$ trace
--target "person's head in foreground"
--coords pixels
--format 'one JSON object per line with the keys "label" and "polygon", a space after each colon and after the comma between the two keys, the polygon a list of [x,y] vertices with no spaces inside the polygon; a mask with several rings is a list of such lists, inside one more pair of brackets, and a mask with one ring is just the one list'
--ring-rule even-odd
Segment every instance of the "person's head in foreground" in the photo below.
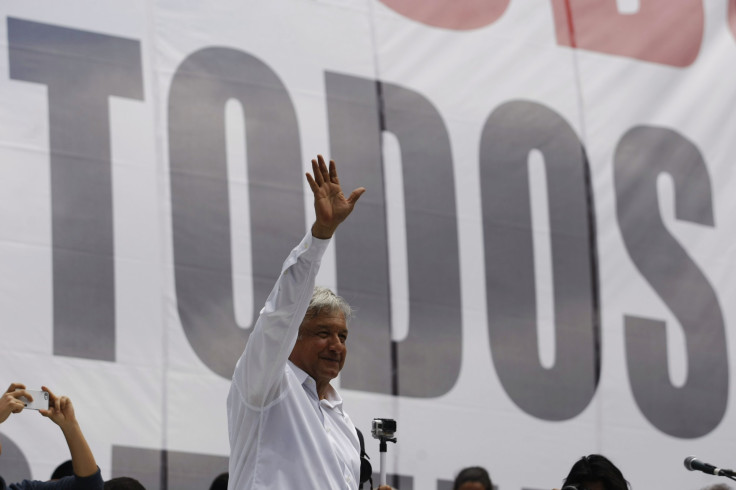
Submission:
{"label": "person's head in foreground", "polygon": [[106,481],[104,484],[104,490],[146,490],[144,486],[137,480],[133,478],[129,477],[119,477]]}
{"label": "person's head in foreground", "polygon": [[477,466],[465,468],[460,471],[454,481],[453,490],[492,490],[493,487],[491,479],[487,471],[483,467]]}
{"label": "person's head in foreground", "polygon": [[574,464],[564,482],[563,490],[628,490],[629,486],[622,473],[611,461],[604,456],[597,454],[593,454],[583,457]]}

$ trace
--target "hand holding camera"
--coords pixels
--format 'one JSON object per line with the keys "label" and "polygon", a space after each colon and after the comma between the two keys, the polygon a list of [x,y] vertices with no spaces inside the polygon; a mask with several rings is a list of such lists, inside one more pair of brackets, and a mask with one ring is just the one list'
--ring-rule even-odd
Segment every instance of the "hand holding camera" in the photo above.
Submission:
{"label": "hand holding camera", "polygon": [[25,408],[25,404],[21,398],[24,397],[32,399],[32,395],[25,390],[25,385],[18,383],[12,383],[0,399],[0,423],[4,422],[9,417],[11,413],[19,413]]}
{"label": "hand holding camera", "polygon": [[49,419],[59,426],[66,440],[71,456],[74,474],[78,478],[95,477],[92,485],[99,485],[102,489],[102,480],[95,459],[78,423],[71,400],[65,396],[58,397],[44,385],[41,391],[27,390],[24,384],[13,383],[0,398],[0,423],[6,420],[11,413],[19,413],[25,408],[38,410],[41,415]]}
{"label": "hand holding camera", "polygon": [[77,425],[77,421],[71,400],[65,396],[58,397],[51,392],[46,386],[41,389],[49,395],[48,409],[39,409],[39,413],[56,424],[64,431],[72,427]]}

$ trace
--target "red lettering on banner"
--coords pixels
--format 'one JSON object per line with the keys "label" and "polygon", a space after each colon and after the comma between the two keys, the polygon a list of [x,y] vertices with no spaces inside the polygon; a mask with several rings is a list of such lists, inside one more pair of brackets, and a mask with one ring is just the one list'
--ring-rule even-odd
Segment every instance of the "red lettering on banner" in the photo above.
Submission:
{"label": "red lettering on banner", "polygon": [[414,20],[431,26],[457,30],[468,30],[480,28],[493,23],[500,18],[508,6],[510,0],[381,0],[381,2],[398,13]]}
{"label": "red lettering on banner", "polygon": [[[645,61],[681,67],[689,66],[696,58],[700,50],[704,28],[704,14],[702,2],[690,0],[639,0],[639,11],[632,14],[619,13],[616,0],[552,0],[557,41],[560,45],[633,58]],[[735,1],[731,0],[730,6],[733,13]],[[730,15],[731,25],[734,30],[733,15]]]}
{"label": "red lettering on banner", "polygon": [[729,24],[732,34],[736,37],[736,0],[729,0],[728,16],[728,20]]}

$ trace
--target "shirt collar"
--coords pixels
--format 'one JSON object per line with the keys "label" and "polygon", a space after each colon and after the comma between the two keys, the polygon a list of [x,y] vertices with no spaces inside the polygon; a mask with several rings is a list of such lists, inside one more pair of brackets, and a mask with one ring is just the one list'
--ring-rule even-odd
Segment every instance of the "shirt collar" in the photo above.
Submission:
{"label": "shirt collar", "polygon": [[[288,360],[288,364],[292,370],[298,382],[307,389],[311,391],[316,395],[316,383],[309,374],[294,364],[292,361]],[[326,394],[326,398],[322,401],[330,408],[337,409],[342,413],[343,400],[337,391],[329,384]],[[313,381],[307,385],[304,384],[308,380]]]}

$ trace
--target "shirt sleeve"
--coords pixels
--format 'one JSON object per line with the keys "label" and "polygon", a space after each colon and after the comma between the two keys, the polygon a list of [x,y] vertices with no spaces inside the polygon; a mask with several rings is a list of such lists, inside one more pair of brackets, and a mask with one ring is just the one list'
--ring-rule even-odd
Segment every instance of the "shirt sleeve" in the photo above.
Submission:
{"label": "shirt sleeve", "polygon": [[99,468],[95,474],[85,477],[71,476],[65,477],[55,481],[50,481],[46,482],[38,481],[25,480],[19,483],[10,484],[9,490],[103,490],[104,483]]}
{"label": "shirt sleeve", "polygon": [[233,378],[232,387],[246,404],[255,408],[262,408],[280,396],[287,361],[296,341],[297,335],[312,296],[316,277],[324,252],[331,241],[314,238],[309,231],[297,247],[293,249],[283,264],[281,273],[264,306],[249,337],[246,347],[236,366]]}

